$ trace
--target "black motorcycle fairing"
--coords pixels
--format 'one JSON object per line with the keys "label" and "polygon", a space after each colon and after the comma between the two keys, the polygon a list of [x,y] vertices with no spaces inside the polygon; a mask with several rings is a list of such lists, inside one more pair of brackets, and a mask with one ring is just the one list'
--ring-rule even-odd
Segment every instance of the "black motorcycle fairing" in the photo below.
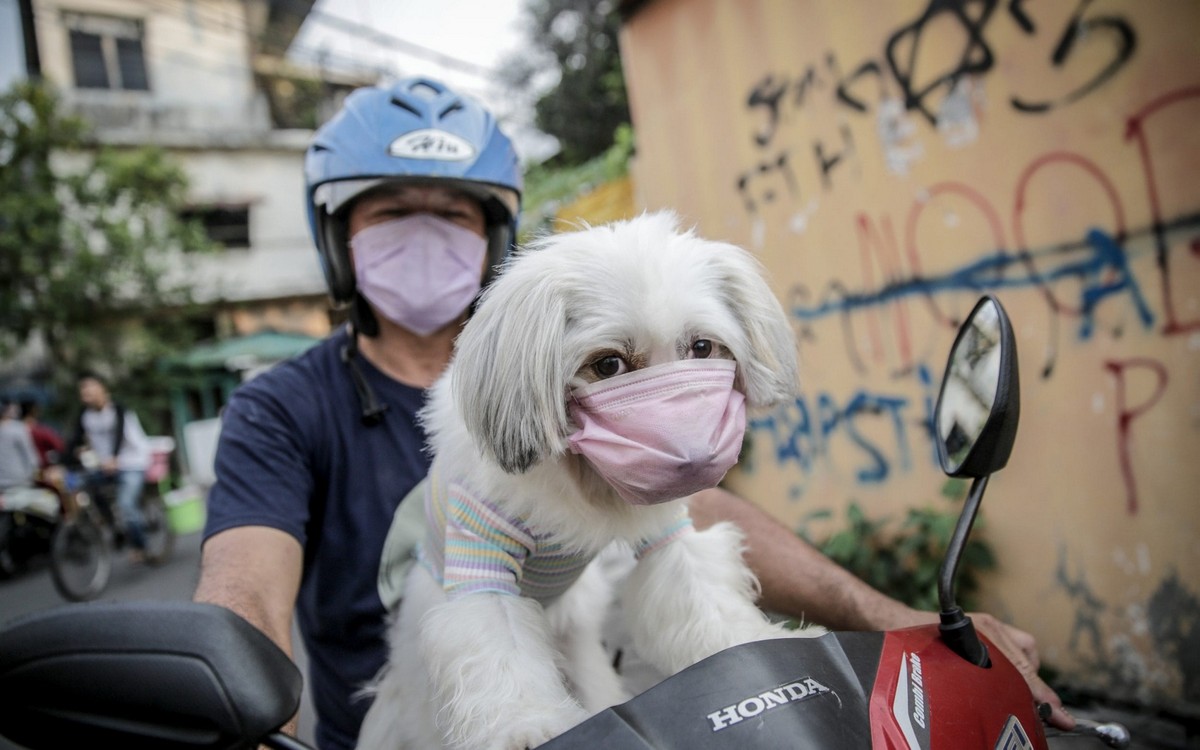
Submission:
{"label": "black motorcycle fairing", "polygon": [[746,644],[719,653],[692,666],[625,703],[602,712],[542,746],[542,750],[685,747],[694,750],[729,748],[819,747],[834,750],[871,747],[869,705],[883,644],[883,632],[861,633],[830,633],[816,638],[769,640]]}
{"label": "black motorcycle fairing", "polygon": [[250,748],[293,716],[300,702],[302,679],[293,662],[262,633],[227,608],[190,602],[108,602],[71,605],[29,615],[7,624],[0,636],[0,734],[31,749],[113,744],[125,748]]}

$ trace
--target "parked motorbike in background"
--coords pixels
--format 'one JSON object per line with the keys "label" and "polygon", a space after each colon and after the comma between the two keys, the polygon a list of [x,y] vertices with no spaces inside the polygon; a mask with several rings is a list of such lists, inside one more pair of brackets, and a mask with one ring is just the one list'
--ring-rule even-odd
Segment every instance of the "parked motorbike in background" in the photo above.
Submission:
{"label": "parked motorbike in background", "polygon": [[0,491],[0,578],[6,578],[16,575],[35,557],[48,551],[55,531],[62,515],[62,507],[59,496],[48,488],[32,487]]}
{"label": "parked motorbike in background", "polygon": [[[786,748],[926,750],[1043,750],[1073,747],[1127,747],[1130,738],[1122,726],[1082,722],[1074,732],[1046,731],[1047,706],[1037,706],[1024,678],[999,650],[978,634],[955,600],[954,587],[959,560],[991,474],[1006,465],[1018,429],[1019,395],[1015,341],[1008,318],[997,298],[982,298],[960,330],[951,353],[934,416],[939,458],[948,475],[974,479],[938,578],[941,624],[884,632],[835,632],[816,638],[761,641],[730,648],[689,667],[622,705],[605,710],[541,747],[550,750],[607,748],[768,749]],[[299,705],[301,680],[293,664],[264,635],[231,612],[212,605],[148,602],[64,607],[19,619],[0,633],[0,734],[35,750],[110,742],[128,748],[298,748],[304,745],[277,732]]]}

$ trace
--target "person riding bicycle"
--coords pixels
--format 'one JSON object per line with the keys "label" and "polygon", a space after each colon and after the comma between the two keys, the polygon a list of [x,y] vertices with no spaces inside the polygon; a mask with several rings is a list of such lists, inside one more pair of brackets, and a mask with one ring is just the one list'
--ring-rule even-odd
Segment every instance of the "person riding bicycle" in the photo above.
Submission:
{"label": "person riding bicycle", "polygon": [[70,454],[84,466],[84,483],[91,497],[96,500],[100,508],[111,521],[112,509],[106,504],[107,492],[110,488],[115,491],[115,499],[123,525],[121,529],[132,546],[130,557],[134,563],[145,560],[145,523],[139,504],[145,481],[145,474],[151,463],[150,443],[135,412],[115,402],[104,379],[96,373],[86,372],[78,378],[79,397],[84,408],[80,411],[71,443]]}

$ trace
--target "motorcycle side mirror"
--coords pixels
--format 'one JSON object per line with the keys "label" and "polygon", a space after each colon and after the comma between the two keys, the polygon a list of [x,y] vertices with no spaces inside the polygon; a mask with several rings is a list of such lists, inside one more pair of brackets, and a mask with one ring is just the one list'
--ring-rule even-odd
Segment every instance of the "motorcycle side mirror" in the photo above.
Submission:
{"label": "motorcycle side mirror", "polygon": [[935,410],[935,430],[939,459],[946,474],[956,477],[984,477],[1004,467],[1009,459],[1017,430],[1020,403],[1015,340],[1008,317],[997,299],[989,295],[981,299],[961,327],[951,351]]}
{"label": "motorcycle side mirror", "polygon": [[256,628],[230,610],[213,605],[188,602],[143,602],[73,604],[26,616],[7,624],[0,637],[0,735],[30,749],[102,746],[183,750],[268,747],[295,748],[301,745],[276,731],[294,715],[300,703],[302,677],[292,661]]}
{"label": "motorcycle side mirror", "polygon": [[949,476],[973,478],[971,488],[952,536],[939,573],[940,633],[945,643],[956,653],[977,666],[989,666],[990,659],[971,622],[955,601],[954,588],[956,573],[990,475],[1007,464],[1015,439],[1019,417],[1019,385],[1016,343],[1007,314],[997,298],[988,294],[980,300],[960,328],[950,354],[934,414],[935,443],[942,468]]}

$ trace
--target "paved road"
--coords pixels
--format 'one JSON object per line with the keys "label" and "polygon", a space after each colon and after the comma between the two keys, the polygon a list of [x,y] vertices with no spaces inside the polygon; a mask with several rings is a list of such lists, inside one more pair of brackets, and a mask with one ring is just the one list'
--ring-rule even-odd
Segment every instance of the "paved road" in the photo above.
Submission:
{"label": "paved road", "polygon": [[[99,599],[105,601],[162,600],[190,600],[198,579],[200,534],[190,534],[178,537],[171,559],[161,566],[153,567],[132,565],[120,554],[114,557],[113,573],[108,588]],[[47,559],[43,557],[33,561],[28,571],[10,580],[0,581],[0,623],[25,614],[64,605],[68,603],[55,591],[51,578]]]}
{"label": "paved road", "polygon": [[[114,568],[109,585],[99,600],[106,601],[168,600],[190,600],[198,580],[200,553],[200,533],[178,536],[171,560],[158,567],[134,566],[119,554],[114,560]],[[12,579],[0,581],[0,626],[18,616],[68,604],[54,589],[47,558],[42,557],[32,561],[28,570]],[[313,713],[305,695],[302,704],[300,738],[311,742]],[[0,738],[0,750],[20,750],[20,748]],[[298,659],[303,667],[303,654],[299,654]]]}

